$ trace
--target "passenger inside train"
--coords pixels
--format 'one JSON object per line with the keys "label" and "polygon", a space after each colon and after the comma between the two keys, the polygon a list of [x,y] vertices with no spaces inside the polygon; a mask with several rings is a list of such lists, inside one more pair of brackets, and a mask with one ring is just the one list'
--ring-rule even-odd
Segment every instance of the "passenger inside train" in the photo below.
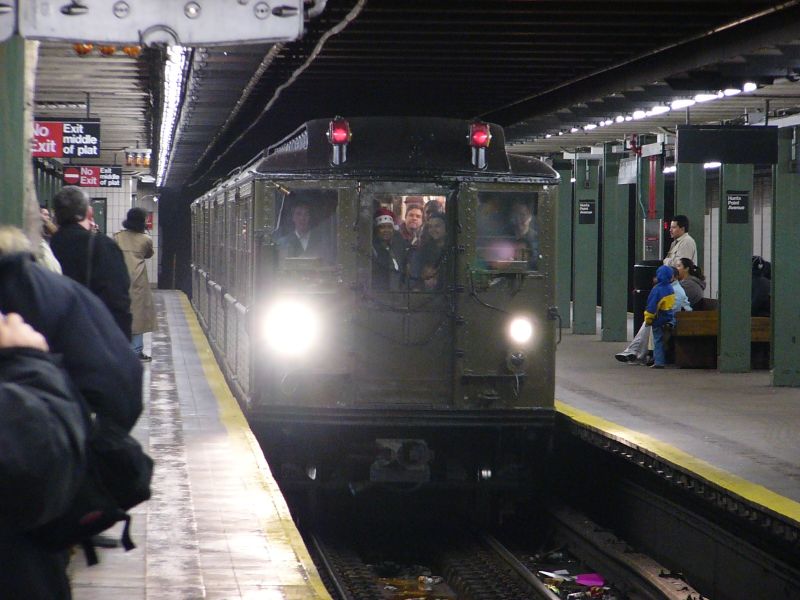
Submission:
{"label": "passenger inside train", "polygon": [[277,244],[282,265],[287,269],[290,264],[294,269],[304,263],[319,265],[333,264],[336,259],[335,231],[336,219],[337,195],[335,191],[321,190],[303,190],[288,196],[279,208],[276,231]]}
{"label": "passenger inside train", "polygon": [[479,204],[477,216],[477,226],[478,234],[476,255],[479,268],[501,271],[532,271],[538,268],[539,249],[536,216],[538,212],[537,198],[528,194],[512,192],[479,193]]}
{"label": "passenger inside train", "polygon": [[445,290],[447,246],[446,200],[444,196],[400,195],[386,194],[377,196],[374,201],[374,215],[372,289],[430,292]]}

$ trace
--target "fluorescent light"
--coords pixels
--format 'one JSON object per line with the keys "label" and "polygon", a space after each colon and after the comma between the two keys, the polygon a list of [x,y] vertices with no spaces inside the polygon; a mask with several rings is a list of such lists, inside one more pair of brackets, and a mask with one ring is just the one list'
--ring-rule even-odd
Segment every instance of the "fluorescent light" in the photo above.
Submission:
{"label": "fluorescent light", "polygon": [[564,132],[563,131],[559,131],[558,134],[560,136],[564,135]]}
{"label": "fluorescent light", "polygon": [[545,135],[545,138],[548,139],[552,137],[552,134],[549,134],[549,133]]}
{"label": "fluorescent light", "polygon": [[597,125],[592,123],[590,123],[583,126],[584,130],[592,130],[597,128]]}
{"label": "fluorescent light", "polygon": [[164,66],[163,104],[159,144],[159,154],[156,186],[161,187],[168,171],[170,157],[173,145],[175,129],[180,113],[184,74],[187,60],[188,50],[180,46],[168,46],[167,51],[167,60]]}
{"label": "fluorescent light", "polygon": [[706,169],[715,169],[720,167],[722,163],[715,161],[711,161],[713,162],[704,163],[703,168]]}
{"label": "fluorescent light", "polygon": [[677,169],[675,165],[665,166],[662,172],[665,174],[668,174],[675,173]]}
{"label": "fluorescent light", "polygon": [[647,116],[644,110],[637,110],[635,111],[634,111],[632,116],[633,120],[639,120],[644,118]]}
{"label": "fluorescent light", "polygon": [[630,115],[628,115],[624,117],[624,119],[627,123],[628,122],[633,120],[633,117]]}
{"label": "fluorescent light", "polygon": [[715,93],[700,93],[694,96],[694,100],[698,103],[702,103],[717,99],[719,96]]}
{"label": "fluorescent light", "polygon": [[621,123],[625,121],[626,120],[625,116],[621,115],[617,115],[615,118],[616,123]]}
{"label": "fluorescent light", "polygon": [[649,116],[664,114],[670,111],[672,109],[668,106],[664,105],[657,105],[645,113]]}
{"label": "fluorescent light", "polygon": [[570,181],[571,183],[575,183],[576,182],[576,178],[575,177],[571,177]]}
{"label": "fluorescent light", "polygon": [[613,124],[613,120],[611,119],[607,119],[602,123],[607,126],[608,126]]}
{"label": "fluorescent light", "polygon": [[729,97],[730,96],[734,96],[739,94],[743,91],[742,90],[738,88],[727,88],[722,92],[725,96]]}
{"label": "fluorescent light", "polygon": [[752,82],[746,82],[743,86],[743,92],[751,92],[755,91],[758,87],[756,83]]}
{"label": "fluorescent light", "polygon": [[575,133],[579,131],[578,128],[574,127],[573,126],[570,130],[570,133]]}
{"label": "fluorescent light", "polygon": [[677,110],[685,108],[695,105],[697,100],[686,98],[683,99],[678,99],[673,101],[670,106],[673,110]]}

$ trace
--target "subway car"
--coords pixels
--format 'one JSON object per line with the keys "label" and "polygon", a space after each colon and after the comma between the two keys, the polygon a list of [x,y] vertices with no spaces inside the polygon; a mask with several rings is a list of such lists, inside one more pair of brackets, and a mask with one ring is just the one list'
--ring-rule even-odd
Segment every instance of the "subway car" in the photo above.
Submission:
{"label": "subway car", "polygon": [[193,305],[230,384],[261,443],[277,481],[287,490],[312,485],[361,489],[371,486],[462,488],[536,482],[537,472],[547,461],[553,425],[555,352],[560,323],[554,297],[555,209],[559,179],[555,170],[539,160],[506,152],[502,128],[495,124],[436,118],[338,118],[309,121],[192,203],[193,249]]}

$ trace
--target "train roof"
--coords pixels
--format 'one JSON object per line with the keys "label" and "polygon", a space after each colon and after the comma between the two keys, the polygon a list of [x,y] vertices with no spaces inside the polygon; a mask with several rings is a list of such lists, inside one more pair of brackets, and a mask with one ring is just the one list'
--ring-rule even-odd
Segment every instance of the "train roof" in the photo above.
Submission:
{"label": "train roof", "polygon": [[327,135],[332,119],[316,119],[308,122],[280,142],[268,148],[255,163],[257,172],[265,174],[313,174],[326,177],[341,178],[369,175],[383,177],[411,177],[452,178],[482,180],[536,181],[543,183],[557,183],[559,178],[557,172],[540,160],[527,156],[508,154],[505,148],[505,139],[502,126],[489,124],[492,136],[491,142],[485,151],[486,167],[480,170],[472,162],[472,149],[469,143],[470,121],[455,119],[427,117],[357,117],[347,119],[351,134],[346,150],[346,160],[337,165],[332,164],[333,147]]}

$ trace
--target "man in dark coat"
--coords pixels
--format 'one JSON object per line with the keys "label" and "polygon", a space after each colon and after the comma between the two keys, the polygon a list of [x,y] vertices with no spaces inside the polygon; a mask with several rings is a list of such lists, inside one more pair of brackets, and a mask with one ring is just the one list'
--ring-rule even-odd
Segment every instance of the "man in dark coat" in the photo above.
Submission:
{"label": "man in dark coat", "polygon": [[15,314],[0,315],[0,597],[31,600],[68,600],[71,596],[66,572],[67,552],[50,552],[38,546],[26,535],[27,531],[60,515],[66,508],[77,490],[85,470],[84,446],[88,423],[65,375],[54,362],[44,338]]}
{"label": "man in dark coat", "polygon": [[129,294],[130,280],[122,252],[113,240],[104,235],[92,233],[92,215],[88,196],[81,188],[74,186],[65,186],[53,197],[54,209],[59,229],[51,238],[51,248],[62,267],[63,274],[84,285],[101,299],[126,337],[130,340],[132,319]]}
{"label": "man in dark coat", "polygon": [[320,258],[324,260],[330,260],[330,250],[329,245],[323,237],[318,229],[312,227],[311,211],[308,203],[298,202],[292,210],[292,219],[293,231],[279,239],[277,243],[282,257],[293,258]]}
{"label": "man in dark coat", "polygon": [[0,311],[18,313],[33,327],[44,335],[52,352],[61,354],[64,367],[98,419],[109,418],[126,431],[130,431],[142,410],[142,366],[130,347],[130,343],[117,327],[105,306],[86,288],[70,279],[46,270],[33,262],[28,242],[20,230],[3,226],[0,230]]}

